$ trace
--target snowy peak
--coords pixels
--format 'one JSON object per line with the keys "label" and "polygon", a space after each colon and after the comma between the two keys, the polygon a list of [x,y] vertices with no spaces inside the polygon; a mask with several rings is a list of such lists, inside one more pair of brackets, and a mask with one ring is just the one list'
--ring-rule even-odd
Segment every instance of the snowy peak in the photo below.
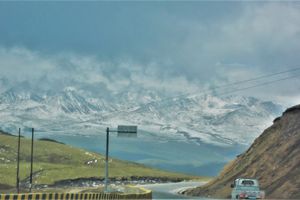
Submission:
{"label": "snowy peak", "polygon": [[43,98],[36,94],[29,92],[17,92],[11,89],[1,94],[0,98],[0,102],[3,103],[11,104],[14,103],[19,103],[23,101],[30,100],[38,102],[43,100]]}
{"label": "snowy peak", "polygon": [[265,102],[252,97],[239,97],[235,96],[221,97],[210,95],[179,96],[175,98],[166,98],[164,95],[152,90],[134,90],[113,94],[106,98],[100,98],[89,91],[72,87],[65,88],[61,91],[41,91],[33,89],[30,84],[24,83],[8,90],[0,95],[0,107],[2,111],[2,120],[0,123],[6,126],[13,127],[17,124],[27,124],[26,119],[32,119],[32,123],[42,123],[49,129],[57,130],[66,128],[75,129],[74,124],[81,124],[76,130],[83,128],[82,132],[90,134],[84,127],[93,127],[110,124],[136,124],[143,129],[168,138],[177,138],[185,140],[190,140],[197,137],[197,141],[219,145],[250,144],[268,124],[275,117],[282,111],[282,107],[272,102]]}
{"label": "snowy peak", "polygon": [[48,104],[54,107],[58,110],[60,110],[66,113],[72,113],[87,114],[99,111],[99,109],[95,106],[87,101],[84,97],[77,93],[75,89],[73,88],[67,88],[62,92],[57,94],[57,95],[50,97],[46,100]]}
{"label": "snowy peak", "polygon": [[135,124],[142,126],[146,129],[151,128],[158,132],[168,130],[164,127],[172,127],[173,136],[176,137],[182,133],[187,137],[193,137],[198,138],[203,142],[219,144],[227,144],[229,145],[237,143],[248,144],[256,137],[263,128],[267,126],[271,119],[277,116],[282,111],[282,107],[271,102],[266,102],[250,97],[226,97],[222,98],[210,95],[199,96],[174,98],[164,101],[159,101],[140,106],[140,108],[130,112],[124,113],[120,116],[115,117],[113,121],[121,121],[125,119]]}
{"label": "snowy peak", "polygon": [[23,101],[27,101],[30,100],[38,102],[43,100],[42,96],[40,91],[33,88],[31,84],[27,81],[24,81],[17,84],[3,92],[2,93],[0,96],[0,102],[3,103],[11,104],[12,103],[19,103]]}

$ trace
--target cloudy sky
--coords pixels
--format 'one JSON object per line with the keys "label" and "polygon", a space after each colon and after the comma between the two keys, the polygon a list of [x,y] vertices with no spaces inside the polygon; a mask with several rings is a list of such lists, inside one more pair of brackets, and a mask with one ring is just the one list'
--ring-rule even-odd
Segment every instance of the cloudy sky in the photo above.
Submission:
{"label": "cloudy sky", "polygon": [[[58,80],[71,78],[92,84],[105,83],[110,90],[118,90],[131,82],[154,88],[163,87],[176,93],[199,91],[204,87],[215,85],[221,85],[262,76],[292,69],[300,68],[299,60],[300,44],[300,2],[215,2],[211,3],[205,2],[0,2],[0,70],[1,76],[13,80],[21,80],[39,79],[45,77]],[[300,103],[300,76],[292,79],[281,81],[261,87],[245,91],[240,94],[272,99],[293,103]],[[251,83],[244,87],[293,76],[300,74],[299,70]]]}

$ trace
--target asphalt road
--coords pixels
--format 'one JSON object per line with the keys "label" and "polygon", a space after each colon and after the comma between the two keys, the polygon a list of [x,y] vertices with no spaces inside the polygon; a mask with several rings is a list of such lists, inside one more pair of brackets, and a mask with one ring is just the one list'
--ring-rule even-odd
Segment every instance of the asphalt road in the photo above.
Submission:
{"label": "asphalt road", "polygon": [[141,185],[140,186],[145,188],[148,189],[152,190],[153,194],[153,199],[202,199],[204,200],[204,198],[196,197],[189,197],[181,195],[178,194],[179,191],[189,188],[191,188],[199,186],[205,184],[205,182],[193,182],[187,181],[189,182],[170,183],[155,184]]}

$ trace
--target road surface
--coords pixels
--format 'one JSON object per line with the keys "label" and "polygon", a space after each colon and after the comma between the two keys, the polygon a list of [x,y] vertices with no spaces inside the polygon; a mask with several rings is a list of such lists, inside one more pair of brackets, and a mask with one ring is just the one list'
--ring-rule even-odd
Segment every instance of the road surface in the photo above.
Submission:
{"label": "road surface", "polygon": [[205,182],[200,182],[186,181],[188,182],[170,183],[152,184],[142,185],[139,186],[152,190],[153,194],[153,199],[199,199],[199,197],[195,198],[196,197],[189,197],[181,195],[178,194],[179,191],[189,188],[191,188],[199,186],[205,184]]}

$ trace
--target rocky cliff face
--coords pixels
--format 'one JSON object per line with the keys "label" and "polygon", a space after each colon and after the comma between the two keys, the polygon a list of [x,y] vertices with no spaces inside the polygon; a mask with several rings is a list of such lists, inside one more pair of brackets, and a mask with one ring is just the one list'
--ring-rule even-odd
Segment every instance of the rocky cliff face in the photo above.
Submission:
{"label": "rocky cliff face", "polygon": [[300,104],[286,110],[281,117],[275,119],[272,126],[267,129],[257,138],[249,149],[244,153],[240,155],[230,163],[226,165],[220,175],[204,186],[182,192],[187,195],[200,196],[206,196],[221,198],[226,198],[230,197],[231,190],[230,185],[234,179],[239,177],[252,178],[257,178],[261,184],[261,189],[265,190],[267,198],[278,199],[300,199]]}

